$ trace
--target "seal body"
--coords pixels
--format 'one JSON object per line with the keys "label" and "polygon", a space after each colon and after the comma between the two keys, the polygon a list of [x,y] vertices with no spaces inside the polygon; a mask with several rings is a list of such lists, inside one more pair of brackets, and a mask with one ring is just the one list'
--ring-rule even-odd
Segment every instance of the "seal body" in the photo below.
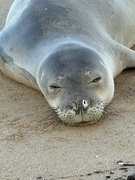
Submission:
{"label": "seal body", "polygon": [[124,69],[135,66],[135,52],[130,49],[135,43],[135,18],[134,14],[135,10],[135,4],[134,0],[103,0],[39,0],[15,0],[8,14],[5,26],[0,33],[0,68],[5,74],[19,82],[37,89],[41,91],[50,105],[58,115],[61,120],[69,125],[88,122],[92,124],[103,116],[106,107],[112,99],[114,94],[114,78],[124,70]]}

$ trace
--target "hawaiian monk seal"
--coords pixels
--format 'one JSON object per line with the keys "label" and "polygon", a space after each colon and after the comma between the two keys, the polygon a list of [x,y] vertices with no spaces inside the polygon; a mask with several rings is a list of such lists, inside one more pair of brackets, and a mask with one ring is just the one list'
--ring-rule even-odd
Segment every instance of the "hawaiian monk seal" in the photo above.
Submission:
{"label": "hawaiian monk seal", "polygon": [[5,26],[0,33],[0,68],[5,74],[19,82],[37,89],[41,91],[52,108],[55,110],[61,121],[71,125],[84,122],[94,123],[101,118],[104,113],[105,108],[113,98],[114,92],[114,78],[126,68],[133,67],[135,66],[135,52],[130,49],[135,43],[135,0],[129,0],[63,0],[15,0],[8,14]]}

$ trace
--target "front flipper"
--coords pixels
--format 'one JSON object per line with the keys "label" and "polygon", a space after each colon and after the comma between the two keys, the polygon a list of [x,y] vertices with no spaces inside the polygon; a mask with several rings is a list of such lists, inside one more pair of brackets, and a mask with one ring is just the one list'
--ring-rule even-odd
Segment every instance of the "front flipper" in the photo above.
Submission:
{"label": "front flipper", "polygon": [[123,66],[124,69],[131,68],[135,68],[135,51],[132,49],[128,48],[124,46],[122,46],[123,51],[122,51],[121,55],[121,59]]}
{"label": "front flipper", "polygon": [[28,72],[24,69],[20,67],[15,64],[14,63],[13,59],[7,55],[6,54],[0,46],[0,69],[4,74],[10,78],[11,78],[20,83],[35,89],[38,90],[39,90],[37,83],[34,77]]}
{"label": "front flipper", "polygon": [[135,51],[117,42],[114,42],[112,48],[113,56],[114,64],[113,62],[114,68],[114,72],[113,76],[114,78],[121,73],[124,69],[131,68],[135,68]]}

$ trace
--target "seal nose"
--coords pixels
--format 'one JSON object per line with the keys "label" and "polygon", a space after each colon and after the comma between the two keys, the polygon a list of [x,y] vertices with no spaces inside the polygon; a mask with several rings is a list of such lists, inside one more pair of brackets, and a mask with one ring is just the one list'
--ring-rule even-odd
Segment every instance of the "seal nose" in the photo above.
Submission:
{"label": "seal nose", "polygon": [[78,114],[81,112],[86,112],[89,106],[89,104],[87,100],[83,100],[76,102],[76,101],[71,103],[68,107],[68,108],[73,110]]}

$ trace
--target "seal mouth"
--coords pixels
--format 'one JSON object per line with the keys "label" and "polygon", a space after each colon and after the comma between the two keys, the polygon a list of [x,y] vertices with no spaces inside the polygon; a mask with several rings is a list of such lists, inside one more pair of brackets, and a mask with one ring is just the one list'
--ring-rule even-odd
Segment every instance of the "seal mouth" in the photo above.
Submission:
{"label": "seal mouth", "polygon": [[95,122],[91,123],[93,122],[79,122],[81,123],[69,124],[67,125],[74,126],[78,126],[76,127],[80,126],[78,127],[85,126],[91,125],[97,123]]}

